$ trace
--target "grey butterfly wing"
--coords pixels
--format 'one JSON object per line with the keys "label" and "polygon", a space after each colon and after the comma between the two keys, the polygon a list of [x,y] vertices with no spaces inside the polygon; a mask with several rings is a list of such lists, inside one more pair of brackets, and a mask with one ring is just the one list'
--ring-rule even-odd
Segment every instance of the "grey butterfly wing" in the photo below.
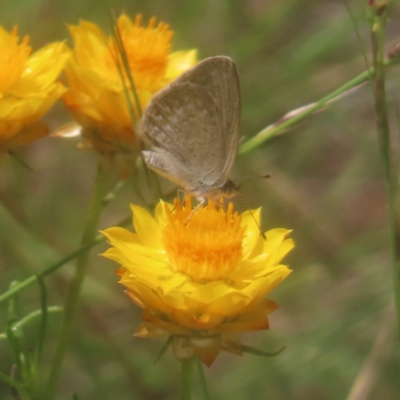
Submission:
{"label": "grey butterfly wing", "polygon": [[143,152],[147,165],[151,168],[182,186],[189,191],[205,191],[222,186],[226,181],[236,155],[240,114],[240,106],[239,87],[236,69],[232,60],[226,57],[213,57],[203,61],[182,75],[167,87],[154,96],[143,116],[141,130],[142,134],[152,146],[153,151]]}
{"label": "grey butterfly wing", "polygon": [[226,181],[233,165],[236,155],[239,138],[240,112],[241,108],[240,99],[240,90],[239,79],[235,63],[231,58],[224,56],[217,56],[208,58],[199,63],[193,68],[180,76],[175,82],[189,81],[206,89],[214,99],[218,106],[222,128],[222,132],[218,132],[220,143],[222,144],[220,158],[225,160],[224,166],[220,172]]}
{"label": "grey butterfly wing", "polygon": [[222,129],[215,101],[203,87],[187,82],[183,82],[168,89],[157,95],[156,101],[151,103],[143,117],[142,128],[151,143],[153,151],[143,152],[146,164],[151,168],[183,187],[188,191],[196,191],[202,182],[213,182],[221,166],[219,146],[210,146],[214,141],[215,133]]}

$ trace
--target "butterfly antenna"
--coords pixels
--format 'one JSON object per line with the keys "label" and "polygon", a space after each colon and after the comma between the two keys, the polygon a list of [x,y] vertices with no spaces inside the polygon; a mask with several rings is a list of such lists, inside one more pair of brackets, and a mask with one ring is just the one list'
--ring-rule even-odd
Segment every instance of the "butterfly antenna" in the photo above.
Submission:
{"label": "butterfly antenna", "polygon": [[[259,176],[249,175],[241,177],[241,180],[252,178],[261,178],[266,179],[271,178],[271,175],[267,174],[265,175],[257,175]],[[256,220],[253,214],[249,208],[249,212],[252,218],[256,224],[262,237],[266,241],[267,239],[259,224]],[[243,196],[239,196],[240,200],[246,209],[248,208],[248,207]]]}
{"label": "butterfly antenna", "polygon": [[271,178],[271,175],[267,174],[265,175],[251,175],[243,176],[240,178],[241,180],[253,178],[265,178],[263,179]]}
{"label": "butterfly antenna", "polygon": [[[249,208],[248,210],[253,220],[257,226],[259,230],[261,236],[262,236],[265,242],[267,240],[267,238],[263,231],[262,231],[260,226],[258,222],[255,218],[251,210]],[[239,198],[242,203],[242,204],[247,210],[248,206],[243,196],[239,195]]]}

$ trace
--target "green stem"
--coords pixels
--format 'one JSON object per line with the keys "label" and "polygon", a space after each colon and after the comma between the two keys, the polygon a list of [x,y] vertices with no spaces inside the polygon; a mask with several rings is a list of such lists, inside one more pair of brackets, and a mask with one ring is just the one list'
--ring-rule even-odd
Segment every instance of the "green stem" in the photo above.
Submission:
{"label": "green stem", "polygon": [[385,86],[384,49],[384,43],[386,19],[386,9],[374,15],[372,20],[371,33],[374,72],[373,79],[374,83],[373,90],[375,111],[377,118],[377,127],[381,156],[383,165],[388,204],[388,212],[392,257],[392,263],[394,290],[398,332],[400,332],[400,284],[399,280],[400,276],[399,270],[400,266],[400,232],[395,205],[395,193],[394,182],[391,170],[390,135]]}
{"label": "green stem", "polygon": [[[93,241],[81,247],[72,253],[60,260],[55,263],[40,273],[39,276],[43,278],[49,275],[68,263],[87,251],[96,245],[106,240],[104,236],[99,234]],[[38,275],[33,275],[23,281],[18,283],[13,286],[7,291],[0,295],[0,304],[8,300],[17,294],[33,284],[38,281]],[[124,226],[131,222],[132,218],[131,216],[118,223],[117,226]]]}
{"label": "green stem", "polygon": [[[87,252],[89,249],[102,241],[106,239],[99,235],[93,242],[81,247],[77,250],[47,268],[39,274],[42,278],[48,275],[57,270],[61,267],[74,259],[83,253]],[[39,276],[33,275],[17,284],[2,294],[0,296],[0,304],[8,300],[26,288],[37,282]]]}
{"label": "green stem", "polygon": [[[77,308],[79,296],[86,272],[89,255],[89,250],[80,254],[77,263],[74,276],[70,285],[65,304],[65,311],[60,333],[52,364],[48,381],[45,390],[45,394],[44,398],[47,400],[54,400],[63,362],[68,346],[69,340],[73,326],[73,319]],[[93,193],[81,241],[82,246],[90,244],[94,240],[99,219],[102,209],[103,199],[106,193],[108,174],[99,164],[95,181]]]}
{"label": "green stem", "polygon": [[191,359],[187,360],[181,362],[181,387],[180,400],[190,400],[192,397],[192,390],[193,372],[196,358],[192,357]]}
{"label": "green stem", "polygon": [[210,394],[208,389],[206,380],[204,372],[203,366],[199,358],[196,358],[196,361],[198,372],[200,379],[200,385],[202,389],[204,398],[206,400],[211,400]]}
{"label": "green stem", "polygon": [[[284,119],[264,129],[252,138],[243,144],[240,148],[238,154],[244,154],[256,148],[266,141],[290,128],[314,113],[324,108],[327,104],[351,89],[368,81],[375,72],[373,68],[372,68],[365,71],[356,77],[349,81],[318,101],[303,109],[303,111],[295,112],[292,117],[282,118]],[[382,66],[389,66],[397,62],[395,59],[391,59],[384,62]]]}
{"label": "green stem", "polygon": [[1,380],[7,384],[18,389],[19,390],[26,390],[26,389],[25,385],[19,382],[18,382],[6,375],[1,372],[0,373],[0,380]]}
{"label": "green stem", "polygon": [[[28,325],[36,320],[42,316],[42,310],[36,310],[21,319],[12,326],[13,331],[16,331]],[[49,306],[47,309],[47,313],[55,313],[62,312],[64,308],[57,306]],[[5,333],[0,333],[0,340],[7,339],[7,334]]]}

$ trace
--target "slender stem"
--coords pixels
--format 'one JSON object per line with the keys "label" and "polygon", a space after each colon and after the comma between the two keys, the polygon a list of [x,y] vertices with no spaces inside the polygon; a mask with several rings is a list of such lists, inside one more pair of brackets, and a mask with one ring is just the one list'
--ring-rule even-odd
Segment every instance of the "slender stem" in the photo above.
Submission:
{"label": "slender stem", "polygon": [[373,87],[374,103],[377,120],[376,121],[382,161],[383,165],[386,189],[388,201],[388,212],[392,257],[392,265],[395,302],[398,330],[400,334],[400,275],[399,271],[400,267],[400,233],[394,199],[395,193],[394,182],[391,170],[390,135],[388,114],[385,85],[384,50],[384,43],[386,19],[386,9],[382,9],[373,16],[372,20],[371,33],[374,72],[373,79],[374,84]]}
{"label": "slender stem", "polygon": [[192,392],[193,372],[196,358],[192,357],[190,360],[186,360],[181,362],[181,387],[180,400],[190,400],[192,397]]}
{"label": "slender stem", "polygon": [[13,379],[1,372],[0,373],[0,380],[11,386],[16,388],[20,390],[26,390],[26,386],[23,384]]}
{"label": "slender stem", "polygon": [[204,372],[203,366],[199,358],[196,358],[196,361],[198,372],[200,379],[200,385],[202,389],[204,398],[206,400],[211,400],[211,397],[208,389],[206,380]]}
{"label": "slender stem", "polygon": [[[96,245],[106,240],[105,236],[99,234],[93,241],[80,247],[80,248],[55,263],[41,272],[39,275],[43,278],[49,275],[68,263],[87,251]],[[21,282],[19,282],[13,286],[7,291],[0,295],[0,304],[8,300],[17,294],[33,284],[38,281],[38,275],[33,275]],[[126,218],[118,224],[115,225],[119,226],[124,226],[132,220],[131,216]]]}
{"label": "slender stem", "polygon": [[379,324],[381,327],[377,335],[370,352],[361,368],[357,377],[354,382],[349,394],[346,400],[365,400],[369,398],[376,382],[378,381],[379,374],[383,373],[383,368],[385,360],[393,354],[388,352],[393,348],[394,342],[392,335],[394,330],[395,322],[394,315],[394,307],[392,302],[386,310],[383,317]]}
{"label": "slender stem", "polygon": [[8,150],[8,154],[13,157],[19,163],[26,169],[31,172],[34,172],[33,168],[26,163],[24,159],[17,154],[17,153],[12,150]]}
{"label": "slender stem", "polygon": [[[63,362],[68,346],[69,340],[73,326],[73,319],[77,308],[79,296],[86,272],[87,263],[89,258],[89,250],[80,254],[77,263],[74,276],[70,285],[65,304],[65,311],[60,333],[51,368],[49,377],[45,391],[45,400],[53,400],[55,396]],[[104,196],[106,193],[108,174],[99,164],[95,181],[93,193],[81,241],[82,246],[86,245],[92,242],[95,237],[98,221],[101,213]]]}
{"label": "slender stem", "polygon": [[[42,310],[36,310],[24,317],[14,324],[12,328],[14,332],[15,331],[18,330],[31,323],[42,316]],[[47,309],[47,313],[55,313],[62,312],[64,308],[57,306],[49,306]],[[4,339],[7,339],[7,334],[5,333],[0,333],[0,341]]]}
{"label": "slender stem", "polygon": [[[40,276],[43,278],[50,274],[69,262],[74,259],[81,254],[88,251],[92,247],[98,243],[105,239],[99,235],[93,242],[81,247],[77,250],[55,263],[40,273]],[[7,291],[0,295],[0,304],[14,296],[21,291],[35,283],[38,279],[37,275],[33,275],[28,278],[18,283]]]}
{"label": "slender stem", "polygon": [[[241,146],[238,153],[241,154],[249,152],[259,146],[266,141],[288,129],[295,125],[309,116],[324,108],[329,103],[340,97],[350,90],[368,81],[374,73],[374,69],[368,69],[356,77],[349,81],[318,101],[310,105],[298,109],[286,115],[279,121],[265,128],[256,135]],[[391,59],[384,62],[382,66],[389,66],[397,62],[395,59]]]}

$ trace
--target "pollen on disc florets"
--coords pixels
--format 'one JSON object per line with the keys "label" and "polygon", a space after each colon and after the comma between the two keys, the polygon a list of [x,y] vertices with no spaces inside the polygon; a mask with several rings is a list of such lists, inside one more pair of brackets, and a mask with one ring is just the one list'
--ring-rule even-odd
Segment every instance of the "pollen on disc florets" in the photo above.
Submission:
{"label": "pollen on disc florets", "polygon": [[166,205],[167,223],[163,230],[163,241],[172,270],[188,275],[194,282],[209,282],[228,278],[230,273],[235,269],[242,256],[242,244],[245,228],[241,226],[241,217],[238,213],[233,211],[233,204],[229,203],[227,209],[216,205],[214,201],[210,200],[207,206],[202,206],[193,212],[190,196],[187,196],[183,206],[179,200],[175,200],[174,208],[172,212]]}
{"label": "pollen on disc florets", "polygon": [[168,63],[168,56],[171,50],[171,40],[173,33],[168,24],[162,22],[156,23],[156,17],[151,18],[147,27],[142,26],[142,17],[139,13],[133,23],[124,13],[118,20],[118,26],[126,54],[129,67],[134,79],[136,89],[143,89],[152,91],[156,91],[161,88]]}

